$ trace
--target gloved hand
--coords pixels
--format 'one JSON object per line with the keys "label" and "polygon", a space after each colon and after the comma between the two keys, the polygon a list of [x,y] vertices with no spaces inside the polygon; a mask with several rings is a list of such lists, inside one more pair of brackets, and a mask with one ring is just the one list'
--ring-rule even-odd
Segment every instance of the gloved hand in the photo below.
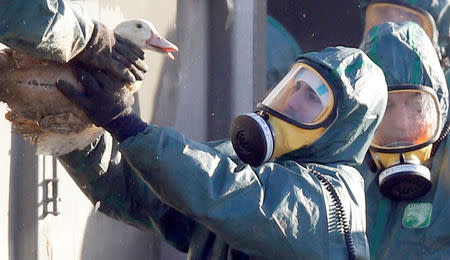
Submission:
{"label": "gloved hand", "polygon": [[83,110],[90,120],[96,125],[104,128],[109,132],[120,142],[131,136],[135,136],[147,127],[147,123],[143,122],[135,113],[133,115],[131,106],[134,102],[134,98],[132,94],[121,82],[110,77],[104,72],[99,70],[89,71],[73,62],[72,67],[74,71],[84,88],[84,92],[79,91],[66,81],[60,80],[56,83],[57,88],[76,105]]}
{"label": "gloved hand", "polygon": [[90,120],[97,126],[106,128],[110,122],[119,117],[130,114],[132,110],[131,106],[134,102],[134,98],[130,91],[121,82],[110,77],[104,72],[99,70],[89,71],[82,67],[75,64],[72,65],[74,71],[84,88],[84,92],[75,89],[73,85],[63,80],[58,81],[56,85],[60,91],[72,101],[76,105],[83,110]]}
{"label": "gloved hand", "polygon": [[145,56],[143,51],[136,45],[118,35],[101,23],[94,21],[94,29],[91,37],[85,49],[80,52],[73,60],[79,62],[84,65],[93,69],[99,69],[104,70],[125,83],[132,83],[138,80],[142,80],[144,77],[143,73],[147,71],[148,67],[143,60]]}

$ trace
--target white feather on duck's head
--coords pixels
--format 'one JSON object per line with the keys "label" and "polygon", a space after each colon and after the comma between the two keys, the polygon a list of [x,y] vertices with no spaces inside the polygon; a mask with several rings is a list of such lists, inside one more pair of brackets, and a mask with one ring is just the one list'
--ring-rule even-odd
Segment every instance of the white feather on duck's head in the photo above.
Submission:
{"label": "white feather on duck's head", "polygon": [[172,43],[160,36],[157,31],[153,24],[146,20],[142,19],[134,19],[132,20],[127,20],[118,24],[114,30],[115,33],[137,45],[137,46],[141,48],[155,51],[164,54],[170,58],[170,59],[174,59],[172,52],[178,52],[178,47]]}

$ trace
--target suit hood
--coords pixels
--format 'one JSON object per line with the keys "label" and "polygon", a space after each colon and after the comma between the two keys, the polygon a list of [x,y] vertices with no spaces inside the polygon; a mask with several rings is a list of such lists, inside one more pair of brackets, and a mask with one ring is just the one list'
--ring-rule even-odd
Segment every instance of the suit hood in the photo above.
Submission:
{"label": "suit hood", "polygon": [[320,52],[307,53],[299,57],[299,60],[305,59],[315,63],[328,72],[328,79],[333,83],[334,93],[337,98],[337,116],[322,136],[311,145],[294,151],[279,158],[279,160],[294,160],[298,162],[312,162],[324,164],[343,163],[350,165],[356,165],[362,162],[373,138],[375,130],[383,117],[387,99],[387,88],[384,76],[380,68],[368,58],[366,54],[359,49],[342,47],[329,47]]}

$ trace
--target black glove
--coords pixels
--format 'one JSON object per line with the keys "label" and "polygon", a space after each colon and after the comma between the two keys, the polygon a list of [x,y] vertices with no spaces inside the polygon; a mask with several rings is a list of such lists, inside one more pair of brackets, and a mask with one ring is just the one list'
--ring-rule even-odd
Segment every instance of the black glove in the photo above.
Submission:
{"label": "black glove", "polygon": [[145,128],[147,124],[134,114],[131,114],[132,110],[131,106],[134,102],[134,96],[130,93],[129,89],[120,82],[110,77],[104,72],[98,70],[92,71],[88,71],[80,65],[72,64],[74,71],[84,88],[84,92],[79,91],[66,81],[60,80],[56,83],[57,88],[76,105],[83,110],[90,120],[96,125],[102,127],[111,133],[117,140],[121,141],[136,134]]}
{"label": "black glove", "polygon": [[125,83],[131,83],[144,78],[144,74],[148,69],[148,67],[143,60],[145,57],[144,52],[136,45],[118,35],[101,23],[94,21],[94,29],[91,37],[87,45],[74,59],[84,65],[93,69],[99,69],[104,70]]}

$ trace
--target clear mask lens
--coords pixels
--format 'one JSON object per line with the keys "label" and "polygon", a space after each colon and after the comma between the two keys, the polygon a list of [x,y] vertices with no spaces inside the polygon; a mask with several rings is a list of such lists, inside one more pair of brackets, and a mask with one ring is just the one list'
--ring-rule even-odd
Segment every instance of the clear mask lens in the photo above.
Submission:
{"label": "clear mask lens", "polygon": [[419,89],[409,89],[405,90],[395,90],[389,91],[387,107],[382,121],[376,132],[375,137],[371,146],[386,150],[395,149],[409,148],[424,144],[436,137],[439,133],[440,125],[440,112],[437,97],[430,92]]}
{"label": "clear mask lens", "polygon": [[435,35],[434,34],[435,28],[434,23],[429,16],[422,13],[418,11],[404,6],[388,3],[376,3],[368,6],[366,11],[365,26],[364,35],[367,35],[368,31],[373,27],[379,24],[389,22],[400,22],[411,21],[415,22],[421,26],[427,34],[431,40],[434,40]]}
{"label": "clear mask lens", "polygon": [[334,97],[331,88],[318,72],[311,67],[305,64],[294,64],[290,71],[261,103],[294,121],[300,124],[313,125],[319,124],[329,117],[334,105]]}

